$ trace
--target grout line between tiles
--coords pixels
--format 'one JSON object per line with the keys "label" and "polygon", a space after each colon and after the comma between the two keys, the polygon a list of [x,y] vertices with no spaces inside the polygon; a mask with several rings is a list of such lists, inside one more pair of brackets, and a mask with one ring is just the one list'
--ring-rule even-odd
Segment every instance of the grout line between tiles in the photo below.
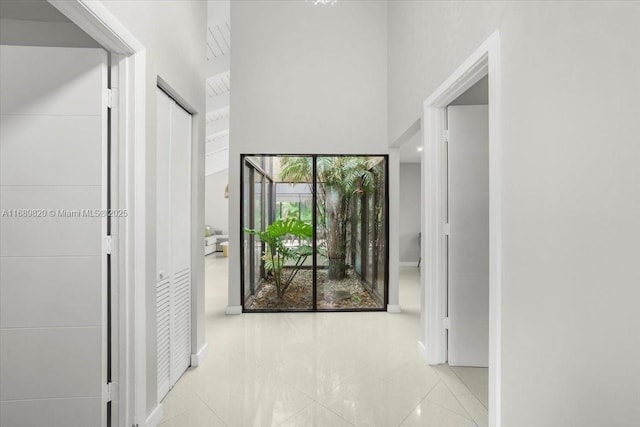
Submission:
{"label": "grout line between tiles", "polygon": [[463,379],[455,372],[455,370],[450,368],[451,372],[461,381],[470,392],[470,394],[474,395],[474,396],[483,407],[488,410],[488,409],[476,394],[471,387],[467,385]]}
{"label": "grout line between tiles", "polygon": [[314,400],[318,405],[332,413],[337,416],[344,421],[349,424],[355,427],[356,425],[339,414],[334,411],[330,408],[321,403],[320,401]]}
{"label": "grout line between tiles", "polygon": [[226,426],[229,427],[229,424],[212,408],[207,404],[197,392],[197,391],[193,389],[190,385],[186,385],[197,397],[220,421]]}
{"label": "grout line between tiles", "polygon": [[400,427],[407,419],[413,412],[426,398],[433,389],[443,380],[439,379],[426,393],[422,398],[408,413],[401,421],[398,425],[398,427]]}
{"label": "grout line between tiles", "polygon": [[[292,418],[294,417],[301,412],[309,407],[314,404],[315,400],[312,399],[310,403],[304,406],[300,409],[296,411],[288,417],[276,425],[276,427],[282,425]],[[302,392],[302,393],[306,395],[306,393]]]}

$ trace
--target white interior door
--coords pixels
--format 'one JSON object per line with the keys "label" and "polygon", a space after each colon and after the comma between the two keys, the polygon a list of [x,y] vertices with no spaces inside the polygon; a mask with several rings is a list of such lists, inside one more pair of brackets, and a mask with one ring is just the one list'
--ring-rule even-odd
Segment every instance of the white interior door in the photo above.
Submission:
{"label": "white interior door", "polygon": [[171,178],[171,238],[172,254],[171,258],[173,282],[172,287],[172,295],[171,378],[172,387],[190,365],[191,345],[191,278],[190,274],[191,256],[191,136],[192,116],[173,101],[171,113]]}
{"label": "white interior door", "polygon": [[191,345],[191,278],[190,274],[191,252],[190,240],[191,232],[191,135],[192,117],[173,100],[158,88],[157,95],[158,132],[157,139],[157,289],[157,345],[158,399],[162,399],[190,365]]}
{"label": "white interior door", "polygon": [[157,142],[156,146],[157,162],[157,169],[156,180],[157,184],[156,201],[157,210],[156,219],[156,258],[157,280],[156,290],[157,300],[157,365],[158,401],[162,400],[171,387],[171,350],[170,346],[171,330],[171,232],[171,170],[169,166],[171,161],[171,116],[172,100],[161,91],[157,90]]}
{"label": "white interior door", "polygon": [[449,131],[448,154],[448,214],[450,230],[448,241],[448,315],[449,319],[448,342],[448,363],[453,366],[488,367],[489,321],[489,193],[488,106],[448,106],[448,127]]}
{"label": "white interior door", "polygon": [[85,211],[106,209],[106,179],[107,121],[106,116],[107,52],[101,49],[0,46],[0,278],[0,423],[3,427],[72,426],[106,426],[106,379],[107,369],[106,256],[103,251],[103,240],[106,234],[106,217],[92,216]]}

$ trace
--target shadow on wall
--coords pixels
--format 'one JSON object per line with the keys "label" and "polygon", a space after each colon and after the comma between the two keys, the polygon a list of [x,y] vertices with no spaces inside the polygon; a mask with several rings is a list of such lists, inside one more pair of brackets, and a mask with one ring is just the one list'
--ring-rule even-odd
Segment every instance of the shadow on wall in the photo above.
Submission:
{"label": "shadow on wall", "polygon": [[205,224],[217,230],[221,230],[221,234],[228,234],[229,229],[228,212],[228,198],[224,197],[227,190],[228,180],[228,169],[209,175],[205,177]]}

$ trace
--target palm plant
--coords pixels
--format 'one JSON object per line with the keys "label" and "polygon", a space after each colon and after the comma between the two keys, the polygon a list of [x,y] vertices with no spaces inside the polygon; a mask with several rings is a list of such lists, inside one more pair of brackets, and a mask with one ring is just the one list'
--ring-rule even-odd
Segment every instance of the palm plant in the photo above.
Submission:
{"label": "palm plant", "polygon": [[[343,280],[346,274],[347,236],[348,227],[351,215],[352,198],[374,191],[376,178],[372,169],[376,163],[367,157],[349,156],[337,156],[335,157],[317,157],[317,195],[318,201],[317,212],[321,246],[319,250],[326,252],[329,261],[328,272],[328,280]],[[306,182],[313,187],[313,159],[309,157],[283,157],[282,162],[281,179],[296,182]]]}
{"label": "palm plant", "polygon": [[[248,233],[257,236],[266,246],[263,256],[265,270],[272,274],[276,287],[277,298],[281,299],[307,257],[312,254],[311,246],[307,244],[301,244],[294,248],[285,245],[285,240],[291,237],[299,238],[304,242],[312,238],[313,232],[312,226],[295,218],[289,218],[282,220],[278,220],[266,227],[265,231],[250,229],[244,229]],[[289,274],[285,276],[284,271],[285,263],[290,260],[294,260],[294,264],[289,270]]]}

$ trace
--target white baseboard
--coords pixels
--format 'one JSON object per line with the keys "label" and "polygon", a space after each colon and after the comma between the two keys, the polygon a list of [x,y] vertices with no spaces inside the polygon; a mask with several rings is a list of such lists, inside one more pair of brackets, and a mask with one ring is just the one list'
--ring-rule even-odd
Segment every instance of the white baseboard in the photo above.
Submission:
{"label": "white baseboard", "polygon": [[398,263],[400,267],[418,267],[418,261],[408,261],[410,262],[404,261],[402,261]]}
{"label": "white baseboard", "polygon": [[226,314],[229,315],[237,315],[242,314],[242,306],[227,306],[226,310]]}
{"label": "white baseboard", "polygon": [[194,367],[200,366],[203,360],[207,357],[209,349],[208,348],[208,343],[205,343],[197,353],[191,355],[191,366]]}
{"label": "white baseboard", "polygon": [[418,350],[419,354],[424,360],[424,361],[428,363],[427,353],[426,348],[422,342],[420,341],[418,341]]}
{"label": "white baseboard", "polygon": [[159,403],[150,414],[145,421],[145,427],[157,427],[160,423],[162,421],[163,415],[163,410],[162,405],[163,404]]}
{"label": "white baseboard", "polygon": [[387,312],[390,313],[400,313],[402,312],[401,307],[399,304],[388,304],[387,307]]}

